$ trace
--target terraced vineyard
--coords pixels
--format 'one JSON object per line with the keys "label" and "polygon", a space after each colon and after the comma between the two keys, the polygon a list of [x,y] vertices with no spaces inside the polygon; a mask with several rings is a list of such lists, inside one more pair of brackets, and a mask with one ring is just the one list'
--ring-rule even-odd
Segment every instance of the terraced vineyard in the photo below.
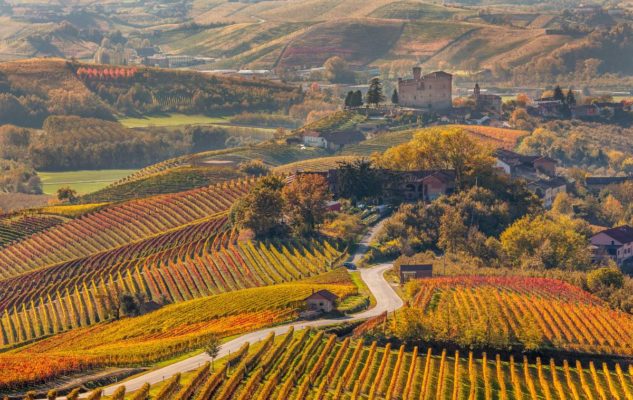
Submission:
{"label": "terraced vineyard", "polygon": [[[413,303],[413,307],[421,312],[418,317],[427,328],[430,338],[467,345],[512,346],[521,344],[529,348],[548,348],[583,353],[614,355],[633,355],[633,319],[630,315],[610,309],[603,301],[575,286],[554,279],[515,277],[470,277],[435,278],[421,281],[421,287]],[[396,326],[400,323],[406,324],[402,317],[390,318],[389,326]],[[451,330],[445,329],[450,322]],[[394,327],[396,333],[400,328]]]}
{"label": "terraced vineyard", "polygon": [[296,310],[303,304],[302,300],[314,290],[328,289],[343,299],[358,292],[345,268],[338,269],[296,282],[247,289],[205,297],[169,305],[145,315],[77,329],[50,337],[26,346],[0,353],[0,389],[19,387],[23,384],[49,380],[59,376],[106,366],[144,365],[172,357],[179,354],[202,348],[211,336],[226,337],[247,332],[296,318]]}
{"label": "terraced vineyard", "polygon": [[[212,186],[179,193],[126,202],[119,205],[115,205],[54,227],[34,235],[0,250],[0,279],[7,279],[32,270],[86,256],[140,240],[228,210],[235,199],[243,195],[253,183],[253,179],[229,182]],[[72,246],[65,245],[72,242]]]}
{"label": "terraced vineyard", "polygon": [[181,386],[175,378],[175,390],[187,393],[194,399],[454,399],[630,399],[633,391],[632,369],[616,363],[613,368],[604,363],[569,361],[515,359],[503,360],[498,356],[477,358],[472,353],[420,351],[416,346],[412,351],[405,351],[405,347],[393,348],[389,343],[383,349],[375,342],[368,344],[348,338],[338,342],[335,336],[326,337],[322,331],[316,333],[306,330],[299,332],[290,331],[281,338],[270,337],[255,349],[245,346],[212,374],[207,365],[192,374],[193,378]]}

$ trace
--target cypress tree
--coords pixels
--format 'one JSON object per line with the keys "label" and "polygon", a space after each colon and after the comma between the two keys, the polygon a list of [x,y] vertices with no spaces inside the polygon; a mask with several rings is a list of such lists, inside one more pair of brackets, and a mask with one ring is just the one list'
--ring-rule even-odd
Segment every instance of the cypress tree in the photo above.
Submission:
{"label": "cypress tree", "polygon": [[352,106],[357,107],[359,107],[363,105],[363,99],[362,92],[359,90],[357,90],[354,94],[352,101]]}
{"label": "cypress tree", "polygon": [[392,104],[398,104],[399,102],[399,98],[398,94],[397,89],[394,89],[392,94],[391,99]]}
{"label": "cypress tree", "polygon": [[367,94],[366,98],[366,102],[369,106],[369,104],[377,105],[385,100],[383,93],[382,84],[379,78],[374,78],[370,81],[370,85]]}
{"label": "cypress tree", "polygon": [[348,108],[353,106],[354,94],[354,92],[353,91],[349,91],[346,96],[345,101],[345,107]]}
{"label": "cypress tree", "polygon": [[567,105],[571,107],[576,105],[576,101],[575,96],[571,88],[570,88],[568,92],[567,91],[566,101]]}

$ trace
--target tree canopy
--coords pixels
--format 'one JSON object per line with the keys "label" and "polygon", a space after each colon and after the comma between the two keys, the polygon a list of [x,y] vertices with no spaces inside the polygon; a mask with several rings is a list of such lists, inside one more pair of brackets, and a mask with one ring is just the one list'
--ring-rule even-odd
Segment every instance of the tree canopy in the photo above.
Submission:
{"label": "tree canopy", "polygon": [[396,170],[450,169],[455,171],[457,185],[461,187],[468,175],[486,174],[492,171],[494,162],[491,149],[485,147],[473,140],[464,129],[453,127],[443,127],[439,128],[429,128],[417,132],[411,141],[391,148],[376,158],[379,166]]}

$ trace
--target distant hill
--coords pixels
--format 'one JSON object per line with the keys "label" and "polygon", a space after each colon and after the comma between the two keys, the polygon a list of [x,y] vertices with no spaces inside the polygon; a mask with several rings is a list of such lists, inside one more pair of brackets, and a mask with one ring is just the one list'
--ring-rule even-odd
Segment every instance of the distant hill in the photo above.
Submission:
{"label": "distant hill", "polygon": [[275,111],[286,108],[301,99],[300,93],[293,87],[277,83],[206,75],[202,73],[140,67],[116,67],[105,65],[85,64],[57,59],[31,59],[0,63],[0,123],[28,124],[38,128],[49,115],[73,115],[113,120],[116,114],[138,115],[169,112],[204,114],[237,111]]}

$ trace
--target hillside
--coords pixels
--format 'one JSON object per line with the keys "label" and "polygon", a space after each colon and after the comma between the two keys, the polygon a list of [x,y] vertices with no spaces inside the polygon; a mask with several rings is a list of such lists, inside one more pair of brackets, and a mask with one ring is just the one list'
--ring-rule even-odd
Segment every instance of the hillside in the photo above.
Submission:
{"label": "hillside", "polygon": [[294,319],[298,302],[310,294],[312,290],[327,289],[344,298],[354,294],[356,289],[345,269],[339,269],[331,272],[297,282],[236,291],[231,293],[214,295],[167,306],[150,314],[73,330],[19,349],[0,354],[0,367],[7,372],[0,377],[0,389],[46,380],[65,374],[112,365],[118,366],[147,364],[200,348],[210,336],[225,337],[246,332],[272,324]]}
{"label": "hillside", "polygon": [[39,127],[48,115],[68,115],[113,119],[113,114],[142,115],[146,114],[175,112],[195,114],[228,113],[238,111],[275,111],[287,107],[294,102],[300,101],[301,97],[295,88],[278,83],[206,75],[201,73],[136,67],[114,68],[106,65],[84,64],[56,59],[32,59],[0,63],[0,83],[6,92],[1,99],[4,103],[0,121],[21,124],[27,119],[32,126]]}
{"label": "hillside", "polygon": [[238,359],[213,374],[201,369],[194,374],[200,378],[190,381],[176,382],[176,389],[182,387],[202,398],[217,399],[266,399],[271,398],[288,399],[359,398],[390,399],[426,399],[433,398],[472,399],[571,398],[578,399],[611,398],[629,398],[633,389],[628,371],[616,362],[614,367],[603,363],[568,360],[515,358],[505,359],[484,354],[481,358],[468,351],[456,352],[415,347],[411,350],[395,345],[378,346],[376,342],[371,343],[351,339],[337,340],[335,335],[328,336],[321,332],[290,332],[282,338],[268,339],[263,348],[245,349]]}

